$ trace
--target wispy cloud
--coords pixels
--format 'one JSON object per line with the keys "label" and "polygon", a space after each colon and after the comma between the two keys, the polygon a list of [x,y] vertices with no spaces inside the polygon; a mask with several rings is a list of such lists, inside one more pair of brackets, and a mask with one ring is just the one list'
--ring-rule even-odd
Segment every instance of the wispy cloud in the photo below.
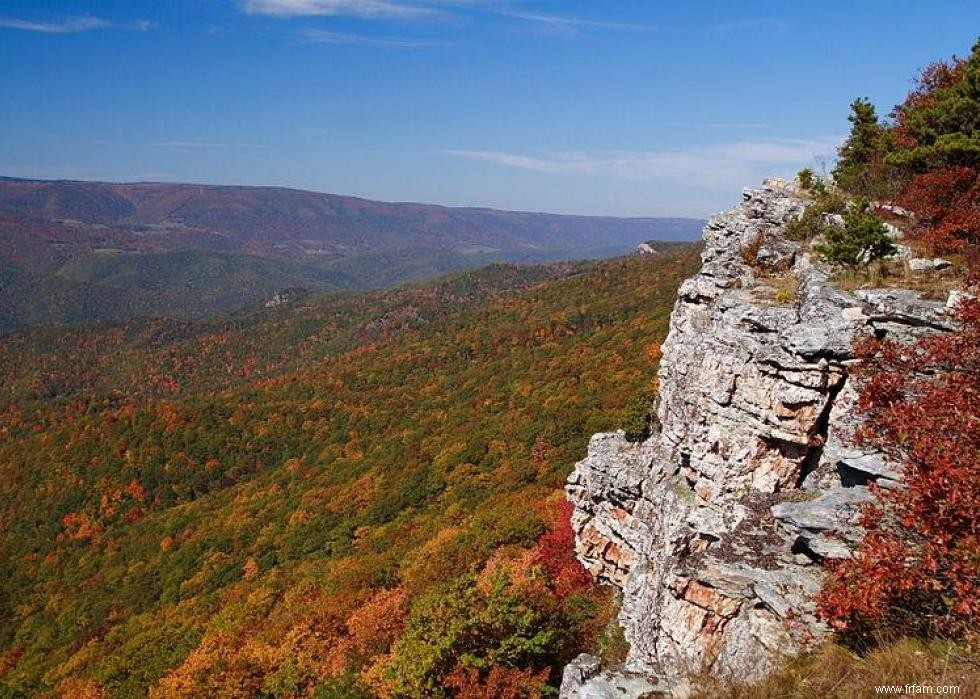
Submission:
{"label": "wispy cloud", "polygon": [[784,32],[789,28],[789,24],[784,20],[777,18],[763,18],[761,19],[752,19],[742,20],[718,24],[711,28],[713,33],[719,36],[728,36],[734,34],[758,32],[761,31],[778,34]]}
{"label": "wispy cloud", "polygon": [[582,29],[604,29],[634,31],[651,31],[653,27],[645,25],[579,18],[557,15],[520,12],[502,12],[505,16],[522,20],[542,26],[553,31],[575,33]]}
{"label": "wispy cloud", "polygon": [[368,17],[409,17],[435,14],[436,10],[423,4],[398,0],[245,0],[243,7],[248,14],[266,15],[278,17],[347,16]]}
{"label": "wispy cloud", "polygon": [[386,48],[411,49],[449,47],[453,45],[451,43],[434,41],[392,37],[377,37],[307,28],[300,31],[297,35],[302,41],[309,43],[318,43],[338,45],[363,46]]}
{"label": "wispy cloud", "polygon": [[724,189],[736,187],[807,164],[816,156],[831,155],[840,139],[836,136],[813,139],[747,140],[680,150],[593,153],[547,153],[534,155],[488,150],[445,150],[443,154],[546,174],[575,175],[601,175],[636,181],[661,180],[702,187]]}
{"label": "wispy cloud", "polygon": [[582,174],[599,172],[608,168],[613,164],[612,160],[587,156],[582,154],[558,153],[535,156],[488,150],[447,149],[439,152],[446,155],[484,161],[541,173],[554,174]]}
{"label": "wispy cloud", "polygon": [[129,23],[118,23],[95,17],[87,16],[70,18],[59,21],[43,21],[29,20],[6,16],[0,16],[0,28],[51,34],[73,34],[92,30],[113,28],[144,31],[154,26],[152,22],[141,20]]}
{"label": "wispy cloud", "polygon": [[171,141],[155,142],[151,144],[154,147],[169,148],[187,151],[211,149],[258,149],[265,148],[265,145],[255,144],[224,142],[196,141],[172,140]]}
{"label": "wispy cloud", "polygon": [[638,24],[582,18],[546,13],[522,11],[511,9],[515,3],[496,0],[241,0],[241,6],[245,13],[284,18],[294,17],[345,16],[372,19],[406,19],[439,17],[448,18],[463,12],[476,11],[518,20],[550,33],[574,35],[585,29],[597,29],[639,31],[650,31],[652,27]]}

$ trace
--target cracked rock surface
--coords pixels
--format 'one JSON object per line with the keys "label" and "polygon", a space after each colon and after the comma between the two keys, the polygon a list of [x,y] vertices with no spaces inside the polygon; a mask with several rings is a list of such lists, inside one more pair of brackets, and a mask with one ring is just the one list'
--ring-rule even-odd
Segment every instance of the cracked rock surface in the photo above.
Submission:
{"label": "cracked rock surface", "polygon": [[[568,479],[567,496],[572,503],[577,555],[594,577],[622,589],[621,623],[631,647],[621,678],[644,677],[664,695],[684,696],[689,675],[707,672],[745,682],[765,675],[784,655],[799,653],[829,631],[815,616],[813,598],[822,585],[826,560],[845,558],[863,533],[855,522],[859,506],[873,497],[868,484],[896,487],[902,474],[881,455],[850,447],[847,437],[859,423],[854,414],[857,392],[848,377],[856,360],[852,348],[855,339],[867,333],[906,340],[950,328],[950,312],[944,302],[922,300],[916,292],[900,289],[839,290],[829,283],[828,269],[812,260],[803,244],[783,238],[784,225],[800,215],[807,203],[780,182],[765,182],[762,188],[745,190],[740,206],[712,218],[705,229],[701,271],[680,287],[660,365],[659,431],[643,442],[630,442],[622,432],[593,435],[587,454]],[[563,697],[599,697],[615,676],[588,663],[589,672],[568,670]],[[794,299],[778,302],[776,283],[795,287]],[[757,258],[745,260],[746,250],[758,250]],[[624,690],[615,696],[641,696]]]}

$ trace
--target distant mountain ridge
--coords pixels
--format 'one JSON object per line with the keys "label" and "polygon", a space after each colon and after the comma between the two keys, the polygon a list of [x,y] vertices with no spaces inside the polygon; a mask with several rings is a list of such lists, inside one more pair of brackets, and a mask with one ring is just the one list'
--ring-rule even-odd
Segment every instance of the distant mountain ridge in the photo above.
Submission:
{"label": "distant mountain ridge", "polygon": [[64,322],[154,314],[194,319],[256,303],[286,286],[301,286],[315,290],[378,288],[499,261],[541,262],[627,254],[643,240],[694,240],[704,221],[686,218],[627,218],[576,216],[384,202],[284,188],[156,183],[123,184],[61,180],[0,179],[0,329],[40,322]]}

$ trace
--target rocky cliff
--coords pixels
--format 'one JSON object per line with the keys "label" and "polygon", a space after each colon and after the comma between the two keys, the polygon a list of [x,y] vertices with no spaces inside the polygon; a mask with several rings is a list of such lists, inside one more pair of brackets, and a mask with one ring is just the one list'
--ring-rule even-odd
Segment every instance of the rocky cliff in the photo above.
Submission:
{"label": "rocky cliff", "polygon": [[784,226],[801,214],[807,202],[784,182],[767,181],[762,188],[745,190],[740,206],[712,218],[706,227],[702,270],[680,288],[660,366],[659,430],[643,442],[630,442],[622,432],[593,435],[586,457],[568,478],[567,493],[575,508],[572,520],[578,557],[595,577],[622,589],[621,624],[632,649],[620,674],[602,670],[591,657],[581,657],[566,670],[563,697],[637,696],[650,689],[681,697],[689,690],[689,678],[702,672],[743,681],[764,675],[782,656],[799,652],[828,633],[815,614],[813,599],[823,582],[825,561],[845,557],[863,532],[856,526],[857,506],[871,498],[870,482],[893,488],[901,474],[880,455],[847,447],[847,437],[854,428],[853,341],[864,334],[905,338],[950,327],[946,303],[922,300],[916,292],[900,289],[866,289],[848,293],[830,284],[829,271],[812,259],[802,244],[785,239]]}

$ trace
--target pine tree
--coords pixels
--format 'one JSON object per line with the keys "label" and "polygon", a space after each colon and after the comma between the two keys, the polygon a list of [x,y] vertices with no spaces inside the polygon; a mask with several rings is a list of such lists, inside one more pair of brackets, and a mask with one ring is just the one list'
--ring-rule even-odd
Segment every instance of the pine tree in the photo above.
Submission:
{"label": "pine tree", "polygon": [[844,226],[827,226],[823,233],[827,242],[813,246],[828,262],[854,267],[893,255],[897,250],[884,224],[870,209],[869,203],[865,200],[857,203],[844,213]]}
{"label": "pine tree", "polygon": [[920,173],[931,169],[957,167],[980,168],[980,40],[973,47],[969,58],[933,63],[923,71],[917,82],[917,87],[895,112],[897,136],[910,147],[889,156],[889,162],[909,167]]}
{"label": "pine tree", "polygon": [[839,160],[834,172],[835,181],[844,190],[860,194],[869,194],[872,183],[878,181],[877,172],[881,158],[883,128],[879,121],[874,105],[865,98],[857,98],[850,104],[851,113],[847,120],[851,123],[850,135],[839,151]]}

